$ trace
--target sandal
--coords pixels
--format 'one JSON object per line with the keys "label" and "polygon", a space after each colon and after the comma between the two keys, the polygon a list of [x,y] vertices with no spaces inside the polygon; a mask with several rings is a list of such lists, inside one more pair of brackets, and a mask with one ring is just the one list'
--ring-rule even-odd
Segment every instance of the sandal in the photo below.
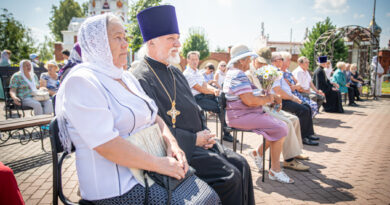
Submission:
{"label": "sandal", "polygon": [[[280,172],[276,172],[271,169],[269,169],[269,174],[268,172],[269,178],[269,179],[278,181],[282,183],[285,183],[290,184],[294,183],[294,180],[290,178],[290,177],[281,170]],[[273,176],[271,174],[272,172]]]}
{"label": "sandal", "polygon": [[[254,160],[256,165],[260,172],[263,168],[263,160],[261,156],[259,154],[257,150],[250,150],[248,153],[249,156]],[[257,155],[255,156],[253,152],[255,151]]]}

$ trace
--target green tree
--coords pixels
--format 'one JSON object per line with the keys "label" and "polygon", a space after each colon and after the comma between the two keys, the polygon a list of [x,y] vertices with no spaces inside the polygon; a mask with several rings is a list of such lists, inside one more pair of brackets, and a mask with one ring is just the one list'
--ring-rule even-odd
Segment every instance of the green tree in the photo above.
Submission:
{"label": "green tree", "polygon": [[52,12],[51,10],[52,15],[50,18],[49,27],[56,41],[63,41],[63,37],[61,31],[66,30],[67,30],[68,26],[70,22],[73,17],[83,17],[84,15],[83,11],[79,4],[73,0],[61,0],[60,2],[60,6],[58,7],[54,5],[52,7]]}
{"label": "green tree", "polygon": [[31,30],[15,19],[12,14],[8,12],[8,9],[1,9],[0,22],[0,50],[7,49],[12,52],[11,59],[12,62],[17,64],[20,60],[29,58],[29,54],[33,53],[37,50],[34,47],[33,39],[31,37]]}
{"label": "green tree", "polygon": [[129,43],[129,47],[135,52],[139,50],[143,43],[143,39],[138,25],[138,21],[136,17],[137,14],[141,11],[147,8],[155,6],[159,6],[162,0],[139,0],[135,2],[130,6],[131,9],[129,14],[131,23],[127,26],[129,33],[129,38],[128,36]]}
{"label": "green tree", "polygon": [[40,61],[44,62],[50,60],[52,60],[54,55],[54,41],[47,36],[45,34],[44,41],[38,45],[38,53],[40,57]]}
{"label": "green tree", "polygon": [[83,4],[82,2],[81,8],[82,6],[83,14],[84,16],[88,16],[88,8],[89,2],[84,2]]}
{"label": "green tree", "polygon": [[226,49],[225,49],[221,47],[217,46],[217,49],[216,47],[215,52],[227,52]]}
{"label": "green tree", "polygon": [[[314,70],[316,66],[316,59],[314,59],[314,48],[316,40],[324,33],[329,30],[337,28],[336,27],[336,26],[332,24],[332,23],[329,17],[328,17],[323,21],[317,22],[310,32],[309,31],[308,40],[304,43],[304,47],[301,50],[301,55],[307,57],[310,61],[310,70]],[[333,58],[333,62],[331,63],[334,63],[338,61],[344,61],[346,60],[348,55],[348,51],[344,43],[343,39],[340,39],[335,42],[334,47]],[[319,53],[319,55],[328,55],[328,53]]]}
{"label": "green tree", "polygon": [[189,35],[188,37],[183,44],[182,49],[182,57],[186,57],[188,52],[193,51],[199,51],[200,55],[200,60],[202,60],[208,57],[210,53],[209,51],[208,44],[204,30],[205,29],[199,28],[190,28],[189,31]]}

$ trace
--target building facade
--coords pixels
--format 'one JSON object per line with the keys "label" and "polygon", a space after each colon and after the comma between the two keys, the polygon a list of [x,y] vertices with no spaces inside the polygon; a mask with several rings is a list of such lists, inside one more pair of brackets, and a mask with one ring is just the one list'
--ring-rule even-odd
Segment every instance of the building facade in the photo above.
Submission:
{"label": "building facade", "polygon": [[[123,21],[127,23],[128,19],[128,0],[88,0],[88,16],[92,16],[105,13],[110,12],[120,17]],[[81,18],[73,17],[69,23],[68,30],[62,31],[63,37],[62,48],[70,50],[74,47],[73,46],[77,41],[77,36],[80,26],[86,18]],[[62,56],[56,54],[56,61],[63,61]],[[55,48],[60,48],[60,45]],[[57,50],[54,52],[58,52]]]}

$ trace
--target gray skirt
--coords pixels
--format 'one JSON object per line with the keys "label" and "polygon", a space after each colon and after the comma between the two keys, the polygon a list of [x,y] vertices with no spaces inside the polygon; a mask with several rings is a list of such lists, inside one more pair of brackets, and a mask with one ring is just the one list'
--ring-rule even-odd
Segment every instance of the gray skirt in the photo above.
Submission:
{"label": "gray skirt", "polygon": [[[221,203],[219,198],[216,192],[209,186],[206,183],[195,176],[191,176],[179,185],[172,193],[171,204],[176,205],[188,204],[192,204],[213,205]],[[139,184],[138,184],[129,191],[121,196],[105,199],[95,201],[91,201],[95,204],[100,205],[117,205],[140,204],[144,204],[145,194],[145,188]],[[148,201],[150,205],[162,205],[167,204],[168,194],[166,189],[154,183],[149,189],[149,197]]]}

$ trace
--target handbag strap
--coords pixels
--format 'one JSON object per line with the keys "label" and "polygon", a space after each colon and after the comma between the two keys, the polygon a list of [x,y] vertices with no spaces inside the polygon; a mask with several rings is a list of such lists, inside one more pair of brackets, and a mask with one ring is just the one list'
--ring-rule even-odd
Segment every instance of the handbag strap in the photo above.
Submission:
{"label": "handbag strap", "polygon": [[146,175],[146,171],[144,171],[143,174],[144,174],[145,190],[145,194],[144,205],[148,205],[149,189],[148,181]]}
{"label": "handbag strap", "polygon": [[[149,189],[148,181],[146,175],[147,175],[147,171],[144,171],[143,173],[144,177],[145,187],[145,194],[144,205],[148,205]],[[169,180],[171,180],[171,178],[169,177],[167,177],[168,182],[167,185],[168,186],[167,189],[167,194],[168,196],[167,201],[167,205],[170,205],[171,203],[172,192],[171,191],[169,186],[170,186]]]}

